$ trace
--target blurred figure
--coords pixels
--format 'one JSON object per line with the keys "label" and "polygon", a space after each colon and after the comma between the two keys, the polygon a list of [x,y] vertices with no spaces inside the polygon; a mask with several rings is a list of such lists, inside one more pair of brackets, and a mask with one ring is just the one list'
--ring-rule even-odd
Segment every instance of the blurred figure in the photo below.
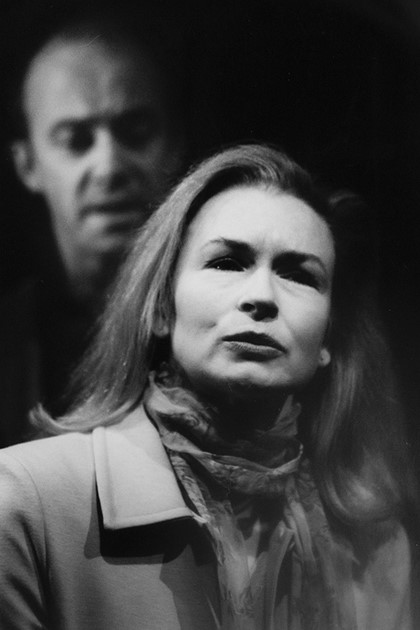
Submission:
{"label": "blurred figure", "polygon": [[12,150],[16,170],[23,184],[32,192],[43,196],[49,211],[58,261],[45,277],[28,283],[4,301],[0,313],[0,380],[2,386],[0,446],[22,440],[27,430],[27,412],[40,399],[55,413],[66,408],[64,392],[73,365],[84,351],[92,325],[103,305],[109,287],[138,227],[142,225],[165,194],[184,163],[185,137],[182,122],[181,90],[157,51],[124,20],[109,14],[97,16],[79,13],[48,37],[29,61],[23,74],[20,93],[21,123]]}

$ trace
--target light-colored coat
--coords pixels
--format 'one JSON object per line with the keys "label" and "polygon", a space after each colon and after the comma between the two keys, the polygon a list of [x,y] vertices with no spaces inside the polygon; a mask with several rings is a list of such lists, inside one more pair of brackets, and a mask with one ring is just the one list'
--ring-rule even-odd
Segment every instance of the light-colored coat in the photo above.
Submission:
{"label": "light-colored coat", "polygon": [[[117,425],[97,428],[89,434],[74,433],[0,450],[0,628],[6,630],[167,630],[213,630],[218,627],[219,601],[215,561],[204,535],[184,501],[157,432],[141,408]],[[380,551],[353,585],[354,599],[358,613],[358,630],[407,630],[412,627],[409,617],[410,548],[402,528]]]}
{"label": "light-colored coat", "polygon": [[60,630],[169,630],[186,629],[215,630],[218,600],[217,582],[211,554],[203,552],[203,544],[193,545],[201,533],[183,499],[156,431],[142,412],[137,412],[113,427],[95,429],[92,434],[74,433],[0,450],[0,629],[5,630],[31,630],[54,627]]}

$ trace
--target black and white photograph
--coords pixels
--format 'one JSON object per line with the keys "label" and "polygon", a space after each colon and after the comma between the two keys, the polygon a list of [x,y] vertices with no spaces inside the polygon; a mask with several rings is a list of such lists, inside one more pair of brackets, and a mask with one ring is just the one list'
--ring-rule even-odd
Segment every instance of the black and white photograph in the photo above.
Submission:
{"label": "black and white photograph", "polygon": [[0,525],[0,630],[420,630],[420,4],[413,0],[3,0],[0,9]]}

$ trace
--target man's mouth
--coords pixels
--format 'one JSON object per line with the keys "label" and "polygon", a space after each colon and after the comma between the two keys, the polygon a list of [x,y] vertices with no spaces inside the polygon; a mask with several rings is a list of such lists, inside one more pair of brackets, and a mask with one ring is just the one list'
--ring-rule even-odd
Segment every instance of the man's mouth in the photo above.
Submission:
{"label": "man's mouth", "polygon": [[87,204],[82,207],[81,215],[84,217],[91,215],[103,214],[106,215],[114,215],[141,214],[144,210],[144,202],[139,199],[122,199],[118,200],[105,200],[102,202],[96,202]]}

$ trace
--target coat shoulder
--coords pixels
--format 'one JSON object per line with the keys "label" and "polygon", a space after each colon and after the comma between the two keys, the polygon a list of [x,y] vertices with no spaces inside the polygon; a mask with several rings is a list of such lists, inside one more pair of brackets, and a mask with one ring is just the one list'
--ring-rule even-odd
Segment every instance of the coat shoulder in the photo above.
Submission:
{"label": "coat shoulder", "polygon": [[27,487],[41,488],[43,495],[58,492],[61,496],[64,490],[71,486],[79,487],[88,483],[91,488],[90,481],[94,473],[92,449],[92,434],[76,433],[70,433],[63,435],[45,438],[8,447],[0,450],[0,487],[4,487],[4,483],[23,485]]}

